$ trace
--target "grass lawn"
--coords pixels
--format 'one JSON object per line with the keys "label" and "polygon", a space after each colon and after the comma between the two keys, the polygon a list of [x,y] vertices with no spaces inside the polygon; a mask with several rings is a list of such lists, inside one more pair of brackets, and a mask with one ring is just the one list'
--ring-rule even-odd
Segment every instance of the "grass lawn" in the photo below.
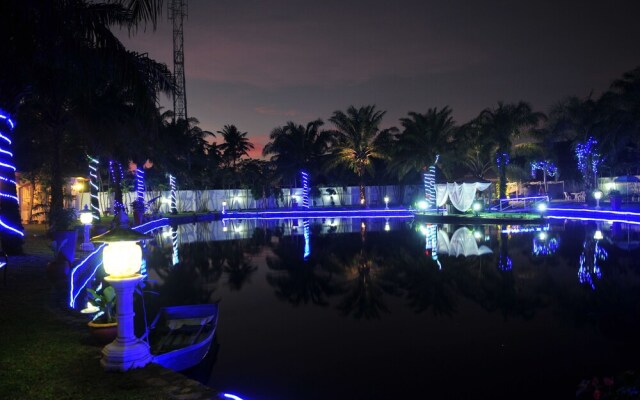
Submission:
{"label": "grass lawn", "polygon": [[99,363],[101,347],[91,343],[84,320],[64,309],[63,302],[45,277],[46,252],[49,241],[41,234],[44,230],[39,225],[27,230],[25,250],[28,256],[11,257],[6,287],[0,286],[0,400],[17,399],[163,399],[168,398],[160,388],[146,382],[153,376],[147,368],[126,373],[108,373],[102,370]]}

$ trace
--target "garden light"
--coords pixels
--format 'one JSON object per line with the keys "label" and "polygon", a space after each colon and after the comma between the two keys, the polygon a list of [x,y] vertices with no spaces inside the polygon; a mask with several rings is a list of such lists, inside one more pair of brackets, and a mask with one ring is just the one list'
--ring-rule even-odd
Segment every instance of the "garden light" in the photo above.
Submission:
{"label": "garden light", "polygon": [[477,200],[475,201],[474,201],[472,205],[472,209],[474,213],[474,214],[477,218],[479,212],[482,210],[482,202]]}
{"label": "garden light", "polygon": [[546,202],[542,202],[538,204],[537,207],[538,212],[542,215],[546,212],[548,207]]}
{"label": "garden light", "polygon": [[598,229],[598,230],[595,231],[593,238],[596,240],[601,240],[603,239],[603,235],[602,231]]}
{"label": "garden light", "polygon": [[593,192],[593,195],[596,200],[597,203],[596,208],[600,208],[599,203],[600,199],[603,197],[603,193],[601,190],[597,190]]}
{"label": "garden light", "polygon": [[387,196],[385,196],[384,199],[385,205],[385,209],[388,209],[388,204],[390,200],[391,199]]}
{"label": "garden light", "polygon": [[422,200],[417,203],[419,209],[422,210],[426,210],[428,206],[427,202],[424,200]]}
{"label": "garden light", "polygon": [[539,232],[538,235],[539,240],[544,241],[547,239],[547,233],[545,232]]}
{"label": "garden light", "polygon": [[[123,371],[143,367],[152,360],[148,344],[135,336],[133,320],[134,315],[133,306],[133,294],[136,287],[143,278],[139,273],[142,261],[142,251],[137,242],[151,238],[131,229],[124,225],[120,225],[102,234],[91,239],[95,242],[103,242],[107,244],[103,251],[103,263],[104,269],[108,276],[104,279],[114,287],[118,301],[117,313],[118,333],[117,338],[102,350],[101,365],[107,370]],[[124,217],[119,223],[124,223]],[[117,221],[119,216],[115,216]]]}
{"label": "garden light", "polygon": [[83,251],[93,251],[95,246],[91,243],[89,238],[90,234],[90,229],[93,222],[93,214],[86,204],[84,208],[80,213],[80,221],[84,227],[84,237],[83,242],[79,248]]}

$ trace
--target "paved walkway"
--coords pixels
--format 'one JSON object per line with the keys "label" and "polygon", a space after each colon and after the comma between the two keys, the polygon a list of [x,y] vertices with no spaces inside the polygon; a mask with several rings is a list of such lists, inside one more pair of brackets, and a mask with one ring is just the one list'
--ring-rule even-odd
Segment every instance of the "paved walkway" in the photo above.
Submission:
{"label": "paved walkway", "polygon": [[[6,286],[3,286],[2,277],[0,272],[0,317],[11,315],[20,315],[20,308],[29,305],[42,310],[64,324],[61,328],[88,337],[87,318],[67,308],[65,298],[59,291],[54,290],[46,278],[45,269],[47,263],[54,257],[49,245],[50,240],[45,237],[43,226],[26,226],[25,255],[10,257]],[[163,398],[173,400],[187,400],[218,399],[217,392],[201,384],[182,375],[155,364],[151,364],[145,368],[127,372],[126,378],[158,389],[163,394]],[[95,355],[95,365],[99,368],[100,346],[92,346],[90,353]],[[13,340],[4,334],[11,330],[0,327],[2,341]],[[0,351],[0,365],[12,355],[3,355]],[[47,352],[46,343],[34,343],[34,346],[44,346],[40,351]],[[11,319],[7,320],[0,319],[5,324],[12,324]],[[85,353],[78,352],[78,356],[86,357]],[[84,342],[82,346],[91,346]],[[108,375],[113,373],[101,372]],[[26,364],[23,368],[29,368]]]}

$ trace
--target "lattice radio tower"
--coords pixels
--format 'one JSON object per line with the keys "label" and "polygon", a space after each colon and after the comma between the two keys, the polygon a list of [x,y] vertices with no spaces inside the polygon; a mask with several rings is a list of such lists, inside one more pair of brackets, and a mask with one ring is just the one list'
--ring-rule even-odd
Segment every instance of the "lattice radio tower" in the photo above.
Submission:
{"label": "lattice radio tower", "polygon": [[180,119],[187,120],[187,112],[186,85],[184,69],[184,52],[183,21],[187,14],[187,7],[186,0],[170,0],[169,5],[169,18],[173,23],[173,50],[174,76],[176,84],[176,88],[173,97],[174,120],[176,121]]}

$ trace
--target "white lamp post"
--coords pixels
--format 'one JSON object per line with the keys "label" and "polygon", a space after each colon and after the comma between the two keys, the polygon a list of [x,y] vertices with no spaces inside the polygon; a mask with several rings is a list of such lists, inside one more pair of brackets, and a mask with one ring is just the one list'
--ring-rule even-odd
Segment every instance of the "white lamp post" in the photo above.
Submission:
{"label": "white lamp post", "polygon": [[139,274],[142,260],[142,251],[137,242],[151,238],[130,229],[119,226],[91,239],[95,242],[103,242],[107,244],[103,251],[103,267],[108,276],[104,279],[112,285],[116,292],[118,333],[116,340],[103,348],[102,353],[101,365],[107,370],[123,371],[143,367],[152,360],[148,344],[135,336],[134,329],[133,295],[135,287],[144,278]]}
{"label": "white lamp post", "polygon": [[93,215],[91,211],[86,204],[84,208],[80,213],[80,221],[84,227],[84,235],[83,242],[79,248],[83,251],[94,251],[94,245],[89,241],[90,231],[91,226],[93,222]]}
{"label": "white lamp post", "polygon": [[388,206],[388,205],[390,198],[387,196],[385,196],[384,199],[385,205],[385,209],[389,209]]}
{"label": "white lamp post", "polygon": [[603,195],[603,192],[599,190],[597,190],[593,192],[593,195],[597,202],[596,208],[599,209],[599,207],[600,209],[599,202]]}
{"label": "white lamp post", "polygon": [[222,214],[225,214],[226,213],[227,203],[228,202],[224,201],[222,203]]}

